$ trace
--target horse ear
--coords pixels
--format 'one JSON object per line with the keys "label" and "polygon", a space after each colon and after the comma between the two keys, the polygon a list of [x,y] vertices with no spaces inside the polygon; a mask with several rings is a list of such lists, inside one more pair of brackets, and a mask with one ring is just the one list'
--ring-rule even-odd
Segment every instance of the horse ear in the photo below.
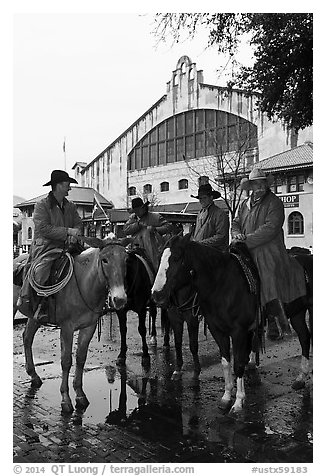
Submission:
{"label": "horse ear", "polygon": [[106,245],[104,245],[104,241],[96,237],[82,237],[82,241],[91,247],[98,248],[102,248]]}

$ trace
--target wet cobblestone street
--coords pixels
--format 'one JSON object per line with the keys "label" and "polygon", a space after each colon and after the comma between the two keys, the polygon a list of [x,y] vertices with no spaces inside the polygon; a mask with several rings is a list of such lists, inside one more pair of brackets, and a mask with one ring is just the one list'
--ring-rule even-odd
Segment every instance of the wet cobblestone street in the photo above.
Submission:
{"label": "wet cobblestone street", "polygon": [[[192,360],[186,343],[184,353],[184,373],[181,381],[171,382],[174,360],[174,345],[172,337],[170,350],[163,350],[161,332],[158,328],[158,346],[150,346],[151,366],[147,371],[141,367],[140,339],[137,333],[137,320],[130,314],[128,321],[128,345],[127,368],[119,371],[115,364],[119,348],[119,335],[115,315],[104,319],[101,340],[95,335],[91,343],[84,376],[84,389],[90,403],[84,414],[61,415],[60,399],[60,354],[59,329],[41,328],[35,338],[34,354],[38,372],[44,383],[39,389],[32,389],[25,371],[22,344],[22,323],[14,327],[14,367],[13,462],[85,462],[140,463],[205,462],[210,463],[255,462],[312,463],[313,436],[312,419],[312,377],[304,389],[296,392],[290,387],[300,367],[300,347],[296,337],[290,336],[280,343],[269,345],[262,357],[258,374],[252,373],[246,377],[246,408],[241,414],[232,416],[223,412],[218,404],[223,392],[223,376],[216,345],[209,334],[206,339],[201,329],[199,351],[202,368],[199,385],[194,385],[191,378]],[[71,381],[71,397],[74,402],[74,394]]]}

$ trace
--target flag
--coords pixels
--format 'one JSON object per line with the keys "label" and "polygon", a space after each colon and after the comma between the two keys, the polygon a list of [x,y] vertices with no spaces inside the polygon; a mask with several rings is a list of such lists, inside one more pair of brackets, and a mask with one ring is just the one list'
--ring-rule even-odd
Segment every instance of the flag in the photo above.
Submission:
{"label": "flag", "polygon": [[92,216],[93,221],[95,216],[95,215],[98,210],[102,211],[107,219],[109,220],[109,218],[106,213],[99,201],[95,194],[94,193],[93,205]]}
{"label": "flag", "polygon": [[64,139],[63,146],[63,152],[65,152],[65,141]]}

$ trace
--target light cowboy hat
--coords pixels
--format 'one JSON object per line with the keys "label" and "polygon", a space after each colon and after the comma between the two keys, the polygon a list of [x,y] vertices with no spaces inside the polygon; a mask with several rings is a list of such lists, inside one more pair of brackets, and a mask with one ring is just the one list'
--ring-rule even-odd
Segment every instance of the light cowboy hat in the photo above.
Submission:
{"label": "light cowboy hat", "polygon": [[261,169],[257,167],[250,172],[249,177],[250,178],[243,178],[240,183],[240,186],[242,190],[248,190],[252,189],[252,185],[258,180],[266,180],[268,187],[272,184],[274,179],[273,175],[269,174],[268,175]]}

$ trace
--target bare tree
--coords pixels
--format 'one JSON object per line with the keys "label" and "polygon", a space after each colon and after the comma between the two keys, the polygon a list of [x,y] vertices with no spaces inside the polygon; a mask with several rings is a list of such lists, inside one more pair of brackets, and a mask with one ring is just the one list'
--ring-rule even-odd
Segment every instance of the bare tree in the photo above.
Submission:
{"label": "bare tree", "polygon": [[[184,156],[184,159],[191,173],[199,178],[204,176],[217,188],[225,202],[232,219],[234,218],[238,207],[242,198],[242,192],[240,188],[240,184],[241,180],[246,174],[250,165],[255,161],[256,149],[251,146],[249,136],[242,134],[238,128],[237,139],[234,143],[236,145],[232,151],[228,151],[223,144],[214,133],[208,131],[210,142],[213,145],[211,154],[202,158],[199,164],[193,164],[191,158]],[[213,180],[208,178],[213,176]]]}

